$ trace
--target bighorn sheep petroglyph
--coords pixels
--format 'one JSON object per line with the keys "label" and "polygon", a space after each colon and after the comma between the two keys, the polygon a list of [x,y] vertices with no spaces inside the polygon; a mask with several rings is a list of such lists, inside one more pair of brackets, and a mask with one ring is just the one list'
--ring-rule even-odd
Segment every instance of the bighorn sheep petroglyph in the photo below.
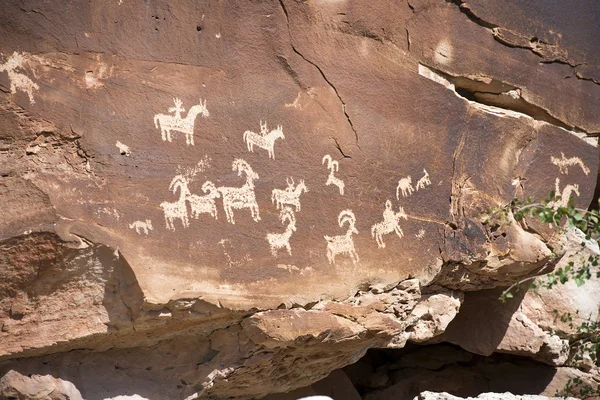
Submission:
{"label": "bighorn sheep petroglyph", "polygon": [[175,194],[178,189],[180,190],[180,196],[178,201],[174,202],[162,202],[160,205],[164,212],[166,225],[167,229],[171,230],[175,230],[174,221],[176,218],[181,220],[183,227],[189,227],[189,222],[186,201],[186,199],[190,194],[188,187],[189,180],[182,175],[176,175],[170,183],[169,189]]}
{"label": "bighorn sheep petroglyph", "polygon": [[332,157],[328,154],[322,158],[322,164],[327,162],[327,167],[330,171],[328,178],[325,185],[334,185],[338,187],[340,192],[340,195],[344,195],[344,189],[345,185],[343,181],[335,176],[334,173],[339,171],[339,165],[338,161],[332,159]]}
{"label": "bighorn sheep petroglyph", "polygon": [[338,217],[338,223],[341,228],[346,222],[348,225],[348,229],[345,235],[333,236],[323,236],[327,242],[327,257],[330,264],[335,264],[335,256],[339,254],[347,254],[351,257],[354,264],[356,264],[359,260],[358,254],[357,254],[352,236],[353,233],[358,234],[358,231],[355,227],[356,219],[354,213],[350,210],[343,210]]}
{"label": "bighorn sheep petroglyph", "polygon": [[278,250],[285,247],[287,251],[290,256],[292,255],[291,251],[291,247],[289,241],[291,236],[296,230],[296,219],[293,211],[291,207],[285,206],[281,210],[279,218],[282,223],[288,222],[286,229],[283,233],[271,233],[267,234],[267,240],[270,245],[270,250],[273,257],[277,257]]}
{"label": "bighorn sheep petroglyph", "polygon": [[206,181],[202,186],[202,191],[207,194],[202,196],[191,194],[185,199],[190,203],[192,217],[197,219],[201,213],[206,213],[217,219],[217,209],[215,199],[220,197],[220,194],[214,184],[210,181]]}
{"label": "bighorn sheep petroglyph", "polygon": [[223,201],[223,206],[226,214],[227,220],[230,224],[235,224],[233,209],[249,208],[253,219],[256,223],[260,220],[259,209],[256,199],[254,189],[254,180],[259,179],[259,175],[255,173],[247,162],[241,159],[235,159],[232,165],[232,170],[237,170],[240,177],[243,172],[246,176],[246,183],[241,187],[220,187],[216,189],[221,193]]}

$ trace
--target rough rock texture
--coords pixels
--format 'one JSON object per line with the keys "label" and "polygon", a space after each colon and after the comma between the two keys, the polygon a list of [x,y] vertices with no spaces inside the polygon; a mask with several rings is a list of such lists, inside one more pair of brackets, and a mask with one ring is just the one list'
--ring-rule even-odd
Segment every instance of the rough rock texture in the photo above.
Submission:
{"label": "rough rock texture", "polygon": [[600,131],[600,40],[592,26],[600,6],[594,1],[540,7],[519,0],[504,8],[492,1],[409,0],[405,2],[313,1],[226,2],[97,0],[76,3],[6,0],[0,14],[0,266],[0,374],[45,375],[73,383],[87,400],[131,395],[154,399],[191,398],[251,398],[306,386],[359,359],[370,347],[402,348],[406,343],[447,340],[468,348],[457,324],[471,314],[484,331],[490,318],[502,328],[484,341],[478,339],[468,349],[483,354],[499,351],[530,355],[557,366],[565,362],[564,338],[551,335],[542,315],[514,302],[510,313],[492,314],[484,303],[496,286],[505,286],[552,266],[557,232],[536,222],[495,224],[484,218],[488,211],[519,197],[545,198],[552,189],[584,208],[591,202],[598,171],[597,135]]}

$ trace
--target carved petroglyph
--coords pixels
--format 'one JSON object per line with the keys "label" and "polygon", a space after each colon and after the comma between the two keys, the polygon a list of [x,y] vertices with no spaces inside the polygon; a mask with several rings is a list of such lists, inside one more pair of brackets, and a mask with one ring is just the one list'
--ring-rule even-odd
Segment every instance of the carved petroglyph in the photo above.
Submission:
{"label": "carved petroglyph", "polygon": [[152,225],[151,220],[147,219],[144,221],[137,220],[132,223],[128,225],[130,229],[135,229],[136,233],[138,234],[142,234],[142,232],[146,235],[148,235],[150,230],[154,230]]}
{"label": "carved petroglyph", "polygon": [[277,257],[278,250],[285,247],[287,251],[288,255],[292,255],[291,251],[291,247],[289,243],[290,238],[292,234],[296,231],[296,221],[295,217],[294,212],[291,207],[286,206],[281,209],[279,220],[283,223],[288,222],[286,229],[283,233],[269,233],[266,238],[270,245],[271,253],[273,257]]}
{"label": "carved petroglyph", "polygon": [[190,204],[192,217],[197,219],[201,213],[206,213],[217,219],[217,209],[215,199],[221,197],[215,185],[210,181],[206,181],[202,186],[202,191],[207,194],[203,196],[193,194],[189,194],[186,199]]}
{"label": "carved petroglyph", "polygon": [[175,106],[168,109],[169,113],[174,113],[174,115],[160,114],[156,114],[154,117],[155,128],[160,128],[163,141],[172,141],[171,135],[171,131],[177,131],[186,134],[186,145],[194,145],[194,137],[193,139],[195,119],[198,114],[202,114],[203,117],[209,117],[209,112],[206,106],[206,99],[203,103],[201,99],[199,105],[195,105],[190,108],[186,117],[182,118],[180,114],[186,110],[182,106],[183,102],[179,99],[175,97],[174,102]]}
{"label": "carved petroglyph", "polygon": [[5,64],[0,64],[0,72],[7,72],[10,83],[10,90],[14,95],[19,90],[27,94],[30,103],[35,103],[34,94],[34,90],[39,90],[39,86],[23,73],[16,71],[20,70],[24,70],[25,55],[15,52],[6,60]]}
{"label": "carved petroglyph", "polygon": [[223,206],[226,214],[227,220],[230,224],[235,224],[233,209],[249,208],[253,219],[256,223],[260,220],[258,203],[257,205],[254,189],[254,180],[259,179],[259,175],[255,173],[247,162],[241,159],[235,159],[232,165],[232,170],[237,170],[240,177],[243,172],[246,176],[246,183],[241,187],[220,187],[216,189],[221,193],[223,200]]}
{"label": "carved petroglyph", "polygon": [[568,170],[569,166],[579,165],[587,177],[590,172],[590,170],[583,162],[579,157],[573,157],[567,158],[561,151],[561,158],[551,156],[551,162],[555,165],[559,167],[561,174],[568,174]]}
{"label": "carved petroglyph", "polygon": [[416,186],[415,185],[415,190],[418,191],[420,189],[424,189],[428,186],[431,185],[430,177],[428,173],[425,169],[423,169],[424,175],[423,177],[418,180]]}
{"label": "carved petroglyph", "polygon": [[189,225],[188,212],[187,210],[186,199],[190,194],[188,187],[189,180],[182,175],[178,175],[173,178],[168,189],[175,194],[179,188],[180,194],[179,200],[175,202],[163,202],[159,205],[163,210],[167,229],[171,230],[175,230],[174,221],[176,219],[180,219],[183,226],[186,229]]}
{"label": "carved petroglyph", "polygon": [[274,153],[274,144],[276,139],[285,139],[281,124],[274,129],[268,132],[267,123],[260,122],[261,132],[258,134],[252,131],[245,131],[243,135],[243,139],[247,145],[249,151],[253,152],[253,146],[255,145],[268,151],[269,158],[275,158]]}
{"label": "carved petroglyph", "polygon": [[301,207],[299,197],[304,192],[308,192],[308,190],[303,179],[294,187],[294,183],[293,178],[288,178],[286,181],[288,186],[285,190],[279,189],[272,189],[272,202],[277,204],[276,205],[277,210],[285,204],[297,207],[296,208],[296,211],[300,211]]}
{"label": "carved petroglyph", "polygon": [[327,167],[330,171],[328,178],[325,185],[334,185],[338,187],[340,192],[340,195],[344,195],[344,189],[345,185],[343,181],[335,176],[334,173],[339,171],[339,165],[338,161],[332,159],[332,157],[328,154],[322,158],[322,164],[327,163]]}
{"label": "carved petroglyph", "polygon": [[346,222],[348,225],[348,229],[345,235],[333,236],[323,236],[327,242],[327,257],[330,264],[335,264],[335,256],[339,254],[347,254],[351,257],[354,264],[356,264],[359,260],[352,237],[353,233],[358,234],[358,230],[355,228],[356,220],[354,213],[350,210],[343,210],[338,217],[338,223],[341,228]]}
{"label": "carved petroglyph", "polygon": [[116,147],[118,148],[121,155],[130,156],[131,152],[129,147],[119,141],[116,142]]}
{"label": "carved petroglyph", "polygon": [[426,233],[424,229],[420,229],[418,233],[414,235],[416,236],[415,237],[419,239],[423,239],[425,235],[425,233]]}
{"label": "carved petroglyph", "polygon": [[407,177],[400,179],[397,186],[396,193],[396,198],[399,199],[400,190],[402,192],[402,196],[405,197],[412,195],[414,191],[414,189],[412,185],[412,181],[411,176],[407,176]]}
{"label": "carved petroglyph", "polygon": [[382,236],[394,232],[401,238],[405,235],[399,225],[400,218],[408,219],[403,207],[399,207],[399,212],[394,212],[392,208],[392,202],[388,199],[385,204],[385,209],[383,213],[383,221],[373,225],[371,230],[372,236],[376,241],[379,248],[385,248],[385,244],[382,239]]}
{"label": "carved petroglyph", "polygon": [[564,187],[562,191],[560,189],[560,179],[556,177],[555,186],[555,196],[560,197],[556,200],[548,203],[548,206],[556,209],[560,207],[567,207],[572,193],[574,193],[578,196],[580,195],[579,188],[578,184],[572,184],[574,185],[569,184]]}

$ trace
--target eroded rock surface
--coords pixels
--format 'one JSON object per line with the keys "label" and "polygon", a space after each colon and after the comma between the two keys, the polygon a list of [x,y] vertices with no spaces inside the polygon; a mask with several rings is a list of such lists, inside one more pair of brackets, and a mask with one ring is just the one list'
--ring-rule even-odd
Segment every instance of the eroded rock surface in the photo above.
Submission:
{"label": "eroded rock surface", "polygon": [[550,334],[547,314],[532,297],[529,308],[515,302],[510,312],[481,314],[481,319],[497,319],[506,329],[486,340],[462,336],[455,323],[478,309],[485,289],[506,286],[552,266],[557,232],[541,224],[492,223],[484,216],[516,197],[545,198],[552,189],[584,208],[591,202],[597,176],[600,91],[598,39],[588,21],[599,6],[591,0],[582,5],[553,5],[542,12],[521,1],[505,9],[488,0],[469,3],[427,0],[374,4],[359,1],[171,2],[94,1],[74,4],[16,0],[3,3],[0,19],[0,298],[0,374],[45,375],[73,383],[86,400],[135,395],[150,399],[256,397],[306,386],[359,359],[370,347],[402,348],[407,342],[450,341],[481,355],[501,351],[532,356],[557,366],[566,362],[564,337]]}

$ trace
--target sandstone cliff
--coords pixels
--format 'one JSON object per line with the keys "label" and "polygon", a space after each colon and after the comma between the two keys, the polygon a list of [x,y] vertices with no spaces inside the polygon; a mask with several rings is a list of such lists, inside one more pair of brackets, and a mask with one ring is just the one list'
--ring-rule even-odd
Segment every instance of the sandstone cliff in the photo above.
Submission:
{"label": "sandstone cliff", "polygon": [[[338,1],[166,2],[121,0],[58,2],[5,0],[0,15],[0,271],[0,375],[8,394],[39,387],[72,398],[101,399],[130,394],[149,399],[254,398],[309,385],[360,359],[369,348],[401,349],[408,343],[450,342],[476,354],[506,353],[527,356],[556,367],[566,364],[569,345],[552,324],[547,294],[531,293],[504,306],[496,302],[498,290],[553,264],[559,233],[540,223],[491,225],[483,218],[489,210],[521,197],[545,198],[553,189],[585,209],[593,199],[598,171],[597,136],[600,132],[600,39],[595,22],[600,10],[597,2],[538,4],[517,0],[505,5],[489,0],[413,0],[392,2]],[[597,296],[570,304],[597,319]]]}

